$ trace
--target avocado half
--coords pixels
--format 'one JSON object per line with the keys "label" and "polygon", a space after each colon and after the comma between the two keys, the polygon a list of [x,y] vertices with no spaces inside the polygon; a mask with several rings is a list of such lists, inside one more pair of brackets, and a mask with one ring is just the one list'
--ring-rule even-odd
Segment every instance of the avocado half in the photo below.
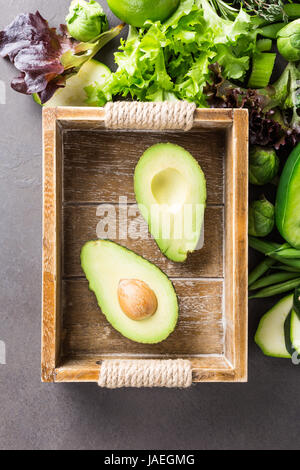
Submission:
{"label": "avocado half", "polygon": [[190,153],[180,146],[169,143],[161,143],[148,148],[139,161],[136,167],[134,177],[134,189],[140,212],[148,224],[150,232],[164,255],[171,260],[177,262],[184,262],[189,252],[193,252],[197,247],[203,225],[206,202],[206,182],[204,174],[200,166]]}
{"label": "avocado half", "polygon": [[[81,264],[89,283],[89,288],[95,293],[99,306],[111,325],[124,336],[135,342],[144,343],[157,343],[166,339],[175,328],[178,318],[178,301],[173,285],[166,275],[156,266],[137,254],[111,241],[99,239],[95,241],[89,241],[83,247],[81,253]],[[147,284],[155,294],[157,299],[157,310],[151,317],[138,321],[130,319],[121,308],[118,297],[118,288],[120,281],[130,279],[140,280]]]}

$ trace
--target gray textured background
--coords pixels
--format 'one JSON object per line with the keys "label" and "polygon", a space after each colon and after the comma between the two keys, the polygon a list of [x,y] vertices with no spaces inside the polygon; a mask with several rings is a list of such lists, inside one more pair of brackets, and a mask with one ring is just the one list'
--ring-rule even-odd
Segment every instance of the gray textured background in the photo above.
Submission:
{"label": "gray textured background", "polygon": [[[7,105],[0,105],[0,201],[1,211],[0,234],[1,242],[0,259],[1,272],[0,295],[0,339],[7,344],[7,365],[0,365],[0,449],[293,449],[299,447],[300,423],[299,417],[300,367],[293,366],[290,361],[265,358],[253,343],[253,336],[259,318],[270,303],[253,302],[250,309],[249,384],[199,384],[186,391],[150,390],[133,390],[111,391],[101,390],[92,384],[40,384],[41,260],[41,220],[42,194],[41,177],[42,171],[41,110],[30,98],[16,93],[9,88],[9,81],[15,72],[9,64],[0,59],[0,79],[6,82]],[[38,9],[54,26],[63,21],[70,0],[0,0],[1,11],[0,29],[8,24],[19,13]],[[111,45],[104,50],[104,62],[111,63]],[[118,21],[110,15],[111,24]],[[106,1],[100,2],[107,10]]]}

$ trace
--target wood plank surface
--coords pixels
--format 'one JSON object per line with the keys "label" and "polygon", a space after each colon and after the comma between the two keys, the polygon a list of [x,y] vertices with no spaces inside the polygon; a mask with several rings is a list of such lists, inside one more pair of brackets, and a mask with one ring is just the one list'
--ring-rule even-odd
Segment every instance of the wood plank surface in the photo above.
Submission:
{"label": "wood plank surface", "polygon": [[222,314],[223,281],[219,280],[212,281],[198,280],[175,280],[174,284],[179,300],[180,312],[178,325],[168,339],[158,344],[148,345],[136,343],[125,338],[113,328],[110,325],[98,306],[95,295],[88,288],[88,281],[78,279],[63,281],[63,356],[70,356],[86,354],[103,355],[125,354],[142,355],[158,355],[162,358],[166,355],[178,356],[204,354],[222,354],[224,345],[224,334]]}
{"label": "wood plank surface", "polygon": [[42,292],[42,337],[41,360],[41,377],[43,382],[52,382],[54,370],[59,360],[61,340],[60,331],[61,277],[61,235],[63,230],[61,224],[61,213],[62,209],[61,186],[62,181],[61,168],[62,159],[61,150],[61,136],[57,127],[56,116],[55,110],[51,109],[44,109],[43,112],[43,249],[42,272],[43,285]]}
{"label": "wood plank surface", "polygon": [[118,202],[120,196],[128,196],[128,202],[135,203],[133,187],[133,176],[135,167],[139,159],[148,147],[160,142],[169,142],[183,146],[187,150],[198,160],[205,174],[207,181],[208,204],[224,204],[224,187],[223,183],[224,175],[225,137],[225,132],[221,130],[198,129],[200,130],[187,133],[181,132],[172,132],[156,133],[152,132],[104,131],[64,131],[64,201],[91,202]]}
{"label": "wood plank surface", "polygon": [[[116,230],[116,238],[108,237],[143,256],[160,267],[169,277],[195,278],[202,277],[223,277],[223,236],[224,226],[223,207],[208,207],[205,214],[204,244],[203,248],[189,255],[188,260],[184,263],[175,263],[163,256],[155,242],[148,234],[147,225],[142,217],[130,217],[128,225],[133,236],[139,233],[146,236],[137,240],[130,238],[123,240],[120,236],[120,231]],[[64,206],[64,244],[63,248],[64,258],[64,277],[84,275],[80,263],[80,251],[85,242],[97,238],[97,225],[104,218],[98,216],[103,214],[102,210],[97,212],[97,206]],[[113,207],[116,211],[118,229],[119,207]],[[115,215],[113,210],[108,220],[114,219]],[[135,232],[134,225],[138,226]]]}
{"label": "wood plank surface", "polygon": [[234,287],[235,311],[234,329],[235,357],[234,365],[236,372],[236,380],[243,382],[247,382],[248,378],[248,188],[246,183],[248,179],[248,114],[246,110],[234,109],[234,124],[232,130],[232,140],[234,143],[233,152],[233,159],[236,164],[235,172],[236,180],[235,209],[235,234],[234,273],[235,289]]}
{"label": "wood plank surface", "polygon": [[[193,381],[245,381],[247,377],[247,133],[248,126],[246,110],[198,110],[195,114],[195,126],[191,132],[109,131],[104,129],[104,111],[74,108],[58,108],[44,112],[44,251],[42,377],[44,381],[96,381],[99,371],[98,360],[105,357],[155,357],[168,358],[185,357],[192,361]],[[208,206],[206,211],[204,248],[190,255],[186,263],[177,264],[165,259],[152,239],[123,238],[117,233],[115,240],[149,259],[166,272],[173,280],[180,304],[180,317],[177,327],[167,340],[156,345],[144,345],[128,340],[112,328],[98,307],[94,293],[90,292],[80,267],[80,249],[85,242],[98,236],[96,229],[101,216],[97,210],[99,203],[119,203],[119,196],[127,196],[127,202],[134,205],[133,175],[138,159],[148,147],[159,142],[170,142],[184,146],[199,162],[207,178]],[[135,229],[139,222],[134,214],[131,223]],[[226,251],[226,268],[224,277],[223,251]],[[63,211],[63,225],[60,219],[61,207]]]}

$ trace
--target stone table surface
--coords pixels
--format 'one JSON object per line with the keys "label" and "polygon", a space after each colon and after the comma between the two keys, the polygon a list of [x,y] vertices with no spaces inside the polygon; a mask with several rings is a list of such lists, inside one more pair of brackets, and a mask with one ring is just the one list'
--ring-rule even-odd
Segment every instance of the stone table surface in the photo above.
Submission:
{"label": "stone table surface", "polygon": [[[41,384],[40,379],[41,278],[42,168],[41,110],[30,98],[14,92],[9,85],[10,80],[16,73],[8,62],[0,59],[0,86],[6,85],[6,104],[0,104],[0,202],[1,212],[0,235],[1,242],[0,259],[1,272],[0,293],[0,340],[6,344],[6,365],[0,365],[0,449],[7,449],[250,449],[293,449],[299,447],[300,424],[300,370],[288,360],[265,358],[252,341],[259,317],[272,302],[254,302],[250,304],[249,321],[249,384],[198,384],[187,390],[131,389],[112,391],[99,389],[95,384]],[[19,13],[39,10],[53,26],[63,22],[70,0],[1,0],[0,29],[6,26]],[[111,47],[117,47],[118,39],[103,51],[102,60],[112,65]],[[110,14],[109,19],[112,25],[118,21]],[[103,0],[100,2],[108,13],[107,3]],[[2,92],[0,103],[4,101]]]}

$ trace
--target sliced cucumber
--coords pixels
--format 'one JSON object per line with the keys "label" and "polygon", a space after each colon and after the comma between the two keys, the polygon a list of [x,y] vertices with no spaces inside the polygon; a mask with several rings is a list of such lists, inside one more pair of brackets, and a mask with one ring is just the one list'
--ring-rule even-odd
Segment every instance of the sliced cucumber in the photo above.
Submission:
{"label": "sliced cucumber", "polygon": [[[103,64],[95,60],[91,60],[84,64],[78,73],[67,80],[66,86],[57,90],[53,97],[48,102],[44,104],[44,107],[71,106],[93,106],[90,104],[86,104],[87,96],[84,90],[84,88],[96,82],[100,84],[104,83],[111,74],[109,68]],[[33,99],[39,104],[41,104],[38,95],[34,94]]]}
{"label": "sliced cucumber", "polygon": [[290,327],[290,338],[293,349],[297,351],[300,355],[300,320],[295,310],[292,310],[291,314]]}
{"label": "sliced cucumber", "polygon": [[275,306],[264,315],[259,324],[255,337],[255,341],[265,355],[273,357],[286,358],[290,358],[291,356],[287,350],[286,346],[285,329],[285,323],[293,305],[293,295],[289,295],[280,300]]}

